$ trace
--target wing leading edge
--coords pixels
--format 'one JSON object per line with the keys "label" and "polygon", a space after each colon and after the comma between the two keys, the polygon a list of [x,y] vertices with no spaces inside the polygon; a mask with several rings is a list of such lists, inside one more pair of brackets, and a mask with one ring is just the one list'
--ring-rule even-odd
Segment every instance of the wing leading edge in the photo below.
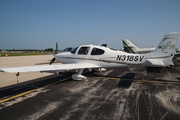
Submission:
{"label": "wing leading edge", "polygon": [[26,72],[41,71],[61,70],[78,69],[91,68],[97,68],[101,67],[93,64],[86,63],[76,64],[78,63],[74,64],[76,63],[72,64],[66,64],[52,65],[48,65],[32,66],[17,67],[1,68],[0,67],[0,72],[16,73],[19,72]]}

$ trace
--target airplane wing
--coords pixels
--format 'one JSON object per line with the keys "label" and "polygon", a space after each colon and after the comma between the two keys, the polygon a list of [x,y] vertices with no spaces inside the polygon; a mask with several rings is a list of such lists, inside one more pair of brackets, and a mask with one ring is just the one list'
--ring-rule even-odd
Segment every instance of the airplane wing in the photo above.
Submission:
{"label": "airplane wing", "polygon": [[92,68],[99,68],[100,66],[88,63],[84,63],[78,64],[79,63],[75,63],[71,64],[67,64],[51,65],[47,65],[31,66],[15,67],[4,68],[0,68],[0,72],[16,73],[19,72],[26,72],[41,71],[62,70],[73,69],[77,69]]}

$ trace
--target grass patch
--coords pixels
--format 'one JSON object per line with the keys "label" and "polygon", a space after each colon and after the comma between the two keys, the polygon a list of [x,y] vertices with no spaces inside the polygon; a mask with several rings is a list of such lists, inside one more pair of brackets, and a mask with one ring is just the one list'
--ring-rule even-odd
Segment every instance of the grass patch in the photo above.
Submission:
{"label": "grass patch", "polygon": [[0,53],[0,57],[5,57],[6,55],[7,54],[9,55],[6,57],[11,56],[25,56],[38,55],[43,55],[54,54],[50,52],[46,53],[48,52],[44,53],[40,52],[39,53]]}

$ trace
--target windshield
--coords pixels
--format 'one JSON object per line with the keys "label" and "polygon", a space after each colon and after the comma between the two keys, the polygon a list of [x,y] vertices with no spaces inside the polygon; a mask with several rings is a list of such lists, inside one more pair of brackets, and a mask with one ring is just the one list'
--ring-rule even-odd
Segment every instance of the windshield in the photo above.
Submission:
{"label": "windshield", "polygon": [[79,46],[77,47],[73,49],[72,49],[71,53],[75,54],[75,53]]}
{"label": "windshield", "polygon": [[71,47],[67,49],[67,51],[71,51],[73,48],[72,49]]}

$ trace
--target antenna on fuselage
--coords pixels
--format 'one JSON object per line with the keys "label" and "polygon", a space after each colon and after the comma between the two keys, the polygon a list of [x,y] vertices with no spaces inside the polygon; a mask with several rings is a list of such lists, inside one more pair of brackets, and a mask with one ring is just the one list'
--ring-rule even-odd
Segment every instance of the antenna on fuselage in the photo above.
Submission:
{"label": "antenna on fuselage", "polygon": [[98,46],[100,46],[101,43],[102,45],[102,41],[103,43],[105,39],[101,41]]}

